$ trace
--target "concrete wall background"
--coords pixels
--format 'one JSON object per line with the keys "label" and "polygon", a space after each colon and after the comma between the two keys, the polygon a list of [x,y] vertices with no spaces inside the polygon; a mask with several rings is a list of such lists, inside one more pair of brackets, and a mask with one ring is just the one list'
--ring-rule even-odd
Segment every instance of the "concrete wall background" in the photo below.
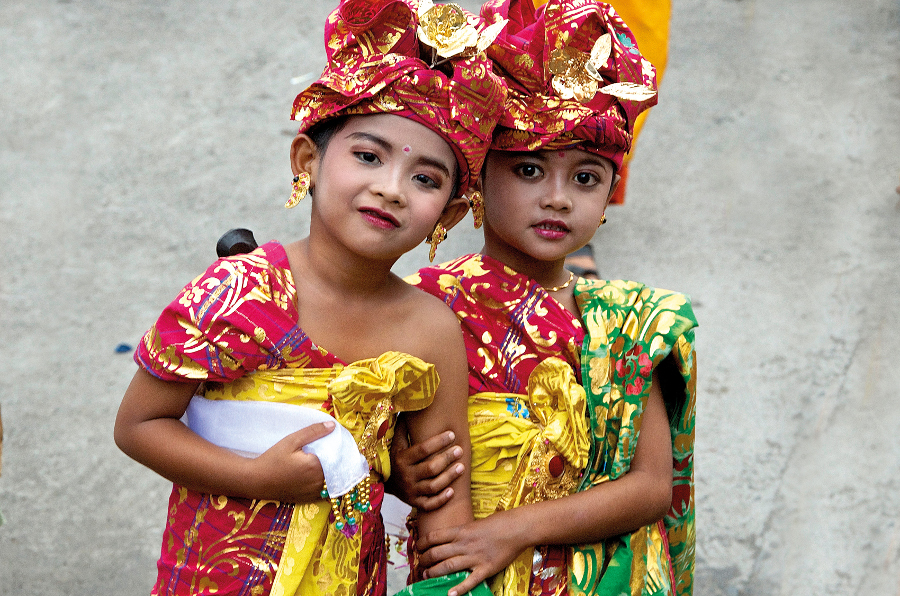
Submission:
{"label": "concrete wall background", "polygon": [[[677,0],[672,23],[671,56],[660,100],[639,140],[627,204],[616,208],[594,241],[602,273],[691,293],[697,306],[700,374],[697,429],[698,595],[900,594],[900,397],[896,349],[900,320],[900,206],[894,190],[900,174],[900,4],[895,0],[848,2],[836,0]],[[321,72],[321,26],[335,1],[225,0],[216,3],[65,0],[4,0],[0,5],[0,401],[6,433],[0,482],[0,595],[147,594],[153,582],[169,484],[117,452],[111,434],[115,411],[135,367],[128,355],[114,352],[119,342],[134,344],[178,290],[213,259],[216,238],[230,227],[250,227],[261,241],[304,236],[307,210],[280,208],[290,191],[288,145],[295,128],[288,118],[293,96]],[[440,248],[439,259],[479,249],[479,237],[466,219]],[[397,271],[408,273],[428,260],[424,247],[398,262]]]}

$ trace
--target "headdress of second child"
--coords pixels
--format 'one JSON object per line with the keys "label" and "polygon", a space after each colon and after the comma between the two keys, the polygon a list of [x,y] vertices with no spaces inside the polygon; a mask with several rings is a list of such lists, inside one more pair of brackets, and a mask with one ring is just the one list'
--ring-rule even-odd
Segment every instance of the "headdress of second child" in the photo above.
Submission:
{"label": "headdress of second child", "polygon": [[535,9],[532,0],[490,0],[482,8],[481,15],[489,24],[510,20],[488,51],[509,85],[505,114],[499,123],[492,148],[507,151],[557,150],[575,147],[609,158],[619,169],[626,152],[630,149],[636,116],[657,102],[656,68],[641,56],[632,33],[610,5],[590,0],[550,0],[541,8]]}
{"label": "headdress of second child", "polygon": [[493,130],[502,113],[506,94],[505,82],[493,73],[492,66],[484,51],[504,25],[501,18],[494,27],[487,27],[482,19],[452,4],[433,5],[430,0],[344,0],[326,21],[325,42],[328,64],[319,79],[296,97],[291,118],[300,122],[300,132],[305,132],[318,122],[337,116],[388,113],[407,117],[440,134],[454,150],[459,168],[459,194],[465,192],[479,172],[490,143]]}

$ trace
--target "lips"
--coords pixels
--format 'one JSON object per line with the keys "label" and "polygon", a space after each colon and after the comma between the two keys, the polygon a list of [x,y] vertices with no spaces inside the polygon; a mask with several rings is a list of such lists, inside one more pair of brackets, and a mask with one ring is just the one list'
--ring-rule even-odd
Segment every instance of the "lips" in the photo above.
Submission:
{"label": "lips", "polygon": [[560,239],[566,236],[571,231],[563,222],[555,220],[545,220],[531,226],[539,236],[549,239]]}
{"label": "lips", "polygon": [[366,221],[377,227],[384,229],[391,229],[399,227],[400,225],[398,221],[394,216],[387,212],[376,208],[364,207],[358,210]]}

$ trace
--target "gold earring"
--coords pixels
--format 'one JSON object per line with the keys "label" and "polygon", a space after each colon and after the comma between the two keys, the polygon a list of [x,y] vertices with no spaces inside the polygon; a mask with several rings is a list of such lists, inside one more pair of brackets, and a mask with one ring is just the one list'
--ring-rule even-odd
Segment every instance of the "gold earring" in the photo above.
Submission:
{"label": "gold earring", "polygon": [[603,225],[608,222],[604,212],[604,214],[602,216],[599,224],[598,227]]}
{"label": "gold earring", "polygon": [[293,190],[290,198],[285,204],[285,208],[289,209],[297,206],[302,199],[307,195],[310,185],[310,175],[305,171],[294,177],[292,182]]}
{"label": "gold earring", "polygon": [[439,244],[447,238],[447,231],[439,221],[436,225],[428,243],[430,244],[429,258],[429,262],[433,262],[435,257],[437,246]]}
{"label": "gold earring", "polygon": [[483,225],[484,217],[484,203],[483,194],[476,190],[470,194],[468,201],[473,213],[474,223],[474,228],[478,229]]}

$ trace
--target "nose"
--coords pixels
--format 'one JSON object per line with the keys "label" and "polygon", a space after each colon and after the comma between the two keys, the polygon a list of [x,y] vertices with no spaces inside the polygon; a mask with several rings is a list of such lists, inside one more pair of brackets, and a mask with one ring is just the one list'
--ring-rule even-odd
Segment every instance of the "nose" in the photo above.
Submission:
{"label": "nose", "polygon": [[381,172],[381,176],[374,180],[371,188],[373,193],[388,202],[401,206],[405,206],[406,202],[406,195],[404,191],[403,184],[402,174],[393,168],[383,168]]}
{"label": "nose", "polygon": [[547,185],[541,199],[541,207],[557,211],[566,212],[570,211],[572,207],[572,203],[566,189],[565,181],[557,179],[551,179]]}

